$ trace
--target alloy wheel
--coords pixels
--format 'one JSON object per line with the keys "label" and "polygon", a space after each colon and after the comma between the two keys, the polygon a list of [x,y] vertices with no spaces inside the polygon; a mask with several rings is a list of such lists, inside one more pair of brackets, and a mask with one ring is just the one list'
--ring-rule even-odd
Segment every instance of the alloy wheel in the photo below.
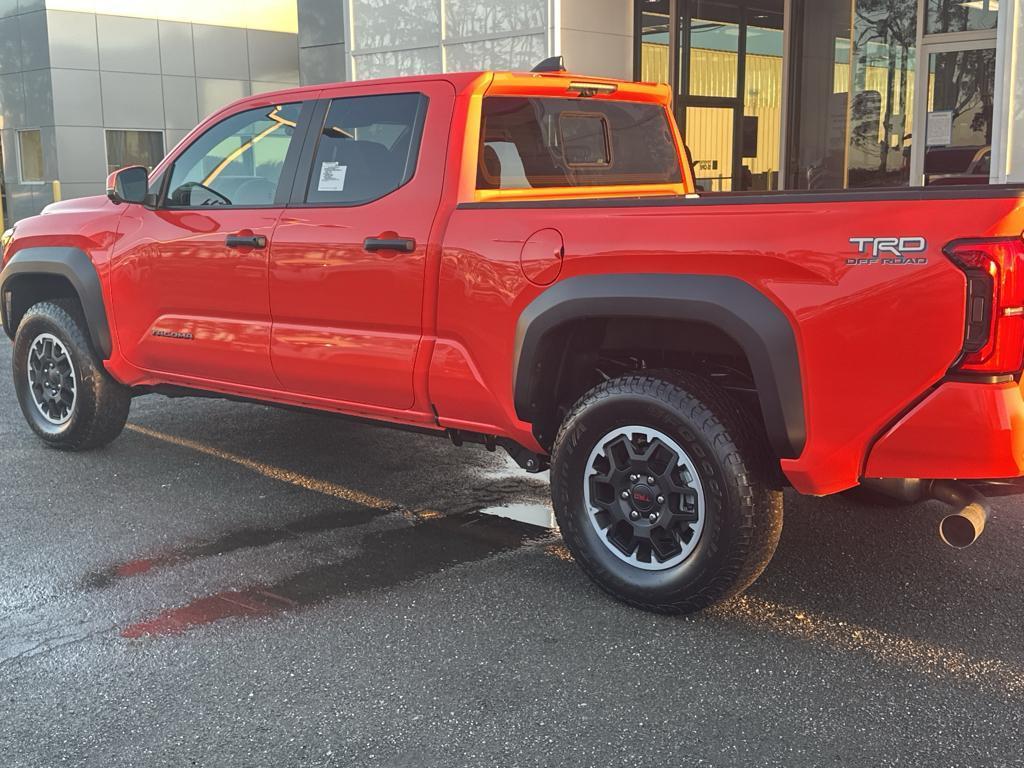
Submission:
{"label": "alloy wheel", "polygon": [[27,370],[30,390],[34,405],[46,421],[55,426],[63,425],[70,420],[74,412],[77,388],[75,369],[67,348],[57,337],[49,333],[44,333],[36,337],[29,349]]}
{"label": "alloy wheel", "polygon": [[611,431],[598,441],[588,460],[584,480],[584,499],[589,520],[606,548],[620,560],[643,570],[665,570],[677,566],[689,557],[697,546],[704,524],[704,493],[694,462],[676,441],[660,431],[642,426],[626,426]]}

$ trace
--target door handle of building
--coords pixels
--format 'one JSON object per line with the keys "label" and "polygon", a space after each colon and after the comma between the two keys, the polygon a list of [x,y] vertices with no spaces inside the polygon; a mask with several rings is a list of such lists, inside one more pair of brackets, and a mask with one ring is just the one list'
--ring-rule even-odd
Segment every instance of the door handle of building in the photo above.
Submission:
{"label": "door handle of building", "polygon": [[226,247],[238,249],[264,249],[267,245],[267,238],[262,235],[233,234],[226,237]]}
{"label": "door handle of building", "polygon": [[364,240],[364,250],[372,252],[389,250],[407,253],[412,253],[416,247],[416,242],[414,238],[392,237],[384,238],[370,237]]}

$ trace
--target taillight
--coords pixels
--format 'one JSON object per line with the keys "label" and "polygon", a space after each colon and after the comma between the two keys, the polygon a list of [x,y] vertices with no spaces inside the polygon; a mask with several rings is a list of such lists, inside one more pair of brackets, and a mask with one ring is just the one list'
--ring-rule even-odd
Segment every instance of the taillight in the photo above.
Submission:
{"label": "taillight", "polygon": [[945,248],[946,255],[963,270],[967,278],[966,326],[962,353],[954,367],[959,370],[995,374],[1017,373],[1024,364],[1024,238],[1005,238],[955,241]]}

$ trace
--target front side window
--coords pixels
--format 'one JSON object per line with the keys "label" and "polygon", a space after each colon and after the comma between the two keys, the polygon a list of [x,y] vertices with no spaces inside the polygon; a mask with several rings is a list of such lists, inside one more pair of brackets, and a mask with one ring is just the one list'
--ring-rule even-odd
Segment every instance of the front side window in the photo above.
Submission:
{"label": "front side window", "polygon": [[358,205],[382,198],[406,184],[415,172],[427,102],[426,97],[418,92],[341,98],[332,101],[326,116],[307,187],[305,200],[307,204],[338,205]]}
{"label": "front side window", "polygon": [[482,143],[478,173],[478,189],[520,189],[612,185],[676,184],[682,182],[682,172],[667,113],[662,105],[608,100],[595,101],[547,97],[533,98],[496,96],[484,99],[482,117]]}
{"label": "front side window", "polygon": [[293,137],[301,108],[300,103],[261,107],[233,115],[212,127],[189,146],[174,162],[167,194],[167,205],[171,207],[250,206],[274,205],[283,168]]}
{"label": "front side window", "polygon": [[18,145],[20,164],[20,177],[22,182],[44,182],[43,157],[41,134],[39,130],[18,131]]}
{"label": "front side window", "polygon": [[125,167],[139,165],[151,171],[164,156],[164,141],[163,132],[157,131],[122,130],[106,130],[106,139],[108,174]]}

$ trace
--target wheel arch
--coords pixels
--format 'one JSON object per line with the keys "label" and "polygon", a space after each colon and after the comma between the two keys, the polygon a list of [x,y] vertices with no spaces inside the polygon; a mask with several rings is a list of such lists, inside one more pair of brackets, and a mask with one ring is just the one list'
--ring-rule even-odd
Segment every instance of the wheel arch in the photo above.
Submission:
{"label": "wheel arch", "polygon": [[0,274],[0,319],[8,336],[13,339],[23,316],[32,305],[42,300],[58,298],[75,298],[80,305],[87,325],[89,340],[100,359],[109,359],[112,351],[112,341],[99,276],[89,256],[81,249],[69,246],[26,247],[16,252]]}
{"label": "wheel arch", "polygon": [[609,319],[700,326],[736,345],[748,361],[769,443],[778,458],[798,458],[807,438],[798,346],[792,324],[779,307],[749,283],[729,276],[664,274],[615,274],[573,277],[559,282],[536,297],[521,314],[516,327],[513,385],[515,414],[532,425],[540,443],[545,444],[545,436],[537,433],[547,410],[558,406],[545,396],[557,379],[570,340],[567,330]]}

